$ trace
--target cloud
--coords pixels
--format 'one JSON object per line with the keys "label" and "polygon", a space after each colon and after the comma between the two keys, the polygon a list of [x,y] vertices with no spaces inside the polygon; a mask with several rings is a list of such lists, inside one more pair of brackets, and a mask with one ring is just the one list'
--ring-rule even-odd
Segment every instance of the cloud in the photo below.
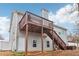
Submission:
{"label": "cloud", "polygon": [[49,15],[49,20],[55,21],[54,22],[54,23],[63,27],[66,27],[70,32],[72,28],[73,30],[76,23],[74,22],[78,21],[79,17],[78,15],[77,4],[69,4],[65,6],[56,11],[56,14],[53,14],[53,12],[50,12]]}
{"label": "cloud", "polygon": [[8,41],[9,39],[9,32],[10,20],[8,17],[0,17],[0,33],[1,37],[5,40],[2,41]]}

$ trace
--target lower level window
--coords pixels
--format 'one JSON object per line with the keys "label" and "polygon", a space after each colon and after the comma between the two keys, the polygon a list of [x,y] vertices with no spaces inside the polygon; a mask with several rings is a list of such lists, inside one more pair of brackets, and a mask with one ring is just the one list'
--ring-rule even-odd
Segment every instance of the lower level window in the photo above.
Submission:
{"label": "lower level window", "polygon": [[33,47],[37,47],[37,43],[36,45],[37,41],[38,40],[33,40]]}
{"label": "lower level window", "polygon": [[47,43],[47,47],[50,47],[50,44],[48,40]]}

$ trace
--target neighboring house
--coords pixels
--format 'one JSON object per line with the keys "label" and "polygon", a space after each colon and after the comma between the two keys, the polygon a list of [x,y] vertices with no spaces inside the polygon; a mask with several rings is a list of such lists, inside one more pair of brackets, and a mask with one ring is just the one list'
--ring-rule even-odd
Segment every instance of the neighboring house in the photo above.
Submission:
{"label": "neighboring house", "polygon": [[[17,12],[16,10],[15,12],[12,13],[11,23],[10,23],[10,43],[9,44],[10,44],[11,48],[13,51],[18,51],[18,52],[21,52],[24,51],[25,52],[26,51],[27,52],[27,51],[51,51],[51,50],[54,50],[54,47],[57,46],[58,48],[60,48],[60,49],[67,49],[65,48],[66,46],[65,44],[67,44],[67,35],[66,32],[67,30],[65,28],[59,27],[60,26],[54,25],[52,24],[52,28],[54,26],[54,29],[57,32],[57,34],[55,32],[53,32],[54,35],[50,34],[49,32],[47,32],[48,30],[46,28],[43,28],[43,30],[42,31],[44,31],[45,32],[45,34],[42,33],[42,34],[40,33],[41,30],[40,29],[42,28],[40,26],[38,27],[37,26],[32,27],[32,25],[29,25],[29,27],[28,28],[26,28],[27,27],[27,25],[25,25],[26,23],[25,23],[26,22],[25,20],[27,19],[29,19],[29,21],[34,21],[34,22],[37,22],[37,24],[34,25],[38,25],[38,23],[42,23],[39,20],[44,20],[46,23],[43,23],[48,26],[48,24],[49,22],[52,22],[40,16],[36,15],[30,12],[27,11],[26,14],[23,13],[21,12]],[[30,29],[29,32],[28,32],[28,30],[27,30],[29,28]],[[46,32],[45,32],[45,29],[47,30]],[[52,38],[54,38],[54,41],[53,40]],[[29,16],[26,15],[29,14]],[[38,20],[39,22],[37,22]],[[22,30],[20,28],[22,28]],[[29,39],[27,40],[27,38]],[[20,27],[23,26],[23,27]],[[55,42],[55,45],[54,45]],[[29,17],[27,18],[27,17]],[[20,22],[22,22],[20,23]],[[20,25],[22,25],[20,26]],[[28,33],[30,33],[28,34]],[[46,34],[46,33],[48,33]],[[57,35],[57,34],[59,34]],[[41,38],[43,38],[41,39]],[[54,41],[56,41],[54,42]],[[26,17],[26,18],[25,18]],[[35,21],[34,20],[35,20]],[[33,23],[34,24],[34,23]],[[26,27],[25,27],[26,26]],[[31,28],[30,28],[31,27]]]}
{"label": "neighboring house", "polygon": [[2,50],[2,40],[4,40],[0,34],[0,50]]}
{"label": "neighboring house", "polygon": [[[71,36],[68,36],[68,46],[76,46],[77,48],[77,44],[76,40],[75,35]],[[78,45],[79,47],[79,44]]]}
{"label": "neighboring house", "polygon": [[0,51],[5,50],[11,50],[11,47],[9,43],[11,43],[9,41],[5,41],[4,39],[5,38],[0,35]]}
{"label": "neighboring house", "polygon": [[4,41],[0,41],[0,50],[2,51],[6,50],[11,51],[11,45],[10,47],[9,42]]}

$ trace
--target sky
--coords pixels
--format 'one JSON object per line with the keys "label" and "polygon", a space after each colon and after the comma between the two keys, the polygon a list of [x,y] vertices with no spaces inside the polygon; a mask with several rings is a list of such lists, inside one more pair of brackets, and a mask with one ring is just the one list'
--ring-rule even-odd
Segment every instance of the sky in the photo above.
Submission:
{"label": "sky", "polygon": [[63,27],[67,28],[69,32],[72,32],[75,27],[74,24],[75,26],[75,21],[79,20],[78,19],[78,12],[76,8],[77,8],[76,4],[62,3],[47,3],[49,4],[45,3],[46,4],[42,3],[38,4],[39,3],[33,4],[35,3],[13,3],[15,4],[11,3],[7,4],[9,3],[2,4],[4,3],[1,4],[0,2],[0,34],[5,40],[3,41],[9,41],[9,28],[10,24],[11,16],[12,11],[18,10],[16,11],[25,11],[23,12],[28,11],[29,11],[35,14],[40,15],[41,15],[41,9],[45,8],[46,9],[49,11],[49,20],[53,21],[55,24],[60,26]]}
{"label": "sky", "polygon": [[58,4],[55,3],[51,3],[45,4],[39,3],[41,4],[35,3],[37,4],[32,3],[28,4],[30,3],[24,3],[26,4],[22,3],[21,4],[19,3],[20,4],[14,3],[15,4],[8,3],[10,4],[5,4],[1,3],[3,4],[0,3],[0,16],[10,16],[11,12],[15,10],[25,11],[28,10],[36,14],[40,14],[41,9],[44,8],[48,9],[49,11],[53,11],[55,13],[59,8],[64,6],[68,4],[67,3],[63,4],[64,3],[60,4],[56,3]]}

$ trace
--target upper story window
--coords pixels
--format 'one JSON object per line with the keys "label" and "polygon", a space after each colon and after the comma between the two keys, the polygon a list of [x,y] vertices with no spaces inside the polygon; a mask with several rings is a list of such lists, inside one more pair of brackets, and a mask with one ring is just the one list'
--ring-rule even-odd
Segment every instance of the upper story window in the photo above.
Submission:
{"label": "upper story window", "polygon": [[61,35],[61,32],[59,32],[59,35]]}
{"label": "upper story window", "polygon": [[64,31],[60,32],[59,31],[59,35],[64,35]]}
{"label": "upper story window", "polygon": [[47,41],[47,47],[50,47],[50,43],[51,42]]}
{"label": "upper story window", "polygon": [[33,40],[33,47],[37,47],[37,40]]}

